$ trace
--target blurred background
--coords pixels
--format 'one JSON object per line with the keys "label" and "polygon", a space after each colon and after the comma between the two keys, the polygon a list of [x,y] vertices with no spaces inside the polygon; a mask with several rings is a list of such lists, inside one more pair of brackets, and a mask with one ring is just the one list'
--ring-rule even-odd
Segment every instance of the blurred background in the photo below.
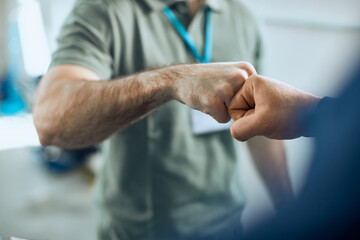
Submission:
{"label": "blurred background", "polygon": [[[92,201],[92,185],[97,172],[101,166],[101,159],[94,149],[72,152],[67,152],[57,148],[40,148],[35,129],[32,123],[31,106],[38,81],[47,69],[51,54],[56,48],[56,37],[65,18],[76,0],[0,0],[0,236],[16,236],[31,239],[86,239],[90,240],[95,239],[95,219]],[[344,80],[358,58],[360,51],[360,0],[305,0],[301,1],[289,0],[245,0],[246,4],[255,11],[262,23],[266,41],[264,74],[291,84],[299,88],[321,96],[327,95],[334,96],[340,90]],[[242,220],[246,228],[251,227],[262,214],[271,214],[273,210],[264,188],[253,167],[245,146],[239,143],[241,162],[239,169],[248,202]],[[311,139],[302,138],[286,142],[289,170],[293,187],[296,193],[301,188],[309,163],[311,152]]]}

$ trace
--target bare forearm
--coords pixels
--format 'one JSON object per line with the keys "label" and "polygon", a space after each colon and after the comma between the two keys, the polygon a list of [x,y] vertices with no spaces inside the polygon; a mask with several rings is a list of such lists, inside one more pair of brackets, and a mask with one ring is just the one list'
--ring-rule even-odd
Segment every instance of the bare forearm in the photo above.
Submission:
{"label": "bare forearm", "polygon": [[141,73],[110,81],[88,81],[92,80],[100,80],[96,74],[88,69],[72,65],[53,67],[42,80],[38,91],[37,98],[34,108],[34,120],[42,145],[55,145],[67,148],[77,148],[96,144],[108,137],[114,132],[131,124],[148,114],[157,107],[166,102],[173,99],[183,103],[190,107],[207,113],[220,122],[227,122],[230,118],[228,114],[227,107],[235,93],[241,88],[247,77],[255,73],[253,66],[244,62],[237,63],[222,63],[178,65]]}
{"label": "bare forearm", "polygon": [[56,145],[67,148],[78,148],[96,144],[103,140],[115,132],[125,127],[150,113],[155,108],[171,99],[170,80],[168,74],[164,74],[162,70],[153,70],[110,81],[98,81],[76,80],[63,78],[57,79],[50,84],[44,78],[39,88],[38,97],[34,110],[34,121],[39,133],[40,139],[44,145]]}
{"label": "bare forearm", "polygon": [[285,150],[284,145],[282,141],[274,140],[269,139],[264,137],[254,137],[248,141],[249,149],[256,167],[264,183],[275,206],[275,207],[279,207],[292,201],[293,199],[293,194],[288,174]]}

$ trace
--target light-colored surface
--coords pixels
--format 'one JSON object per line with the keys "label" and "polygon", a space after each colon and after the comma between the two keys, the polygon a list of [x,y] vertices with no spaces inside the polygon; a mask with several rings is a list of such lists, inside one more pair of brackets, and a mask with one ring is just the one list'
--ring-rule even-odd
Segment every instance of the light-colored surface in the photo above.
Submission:
{"label": "light-colored surface", "polygon": [[1,0],[0,3],[0,79],[5,75],[7,67],[7,43],[6,39],[7,25],[8,5],[8,1],[11,1],[9,0]]}
{"label": "light-colored surface", "polygon": [[308,27],[317,27],[331,29],[335,28],[346,29],[359,29],[360,27],[359,23],[360,17],[359,13],[360,7],[360,2],[357,0],[304,0],[300,1],[294,0],[242,0],[252,6],[261,18],[268,23],[279,25],[302,25]]}
{"label": "light-colored surface", "polygon": [[24,1],[18,1],[17,18],[19,34],[20,41],[24,65],[25,70],[27,75],[31,77],[36,77],[41,76],[45,74],[50,63],[50,53],[47,42],[46,33],[45,34],[43,19],[41,15],[41,10],[39,2],[36,0],[28,0]]}
{"label": "light-colored surface", "polygon": [[49,42],[49,47],[51,51],[55,50],[57,45],[56,40],[59,31],[61,27],[76,0],[39,0],[43,11],[42,12],[44,19],[45,29],[47,33],[47,37]]}
{"label": "light-colored surface", "polygon": [[4,151],[0,151],[0,236],[13,236],[36,240],[46,239],[57,240],[83,239],[90,240],[95,239],[96,235],[95,230],[95,220],[91,195],[92,189],[87,175],[81,170],[75,171],[69,174],[61,175],[52,174],[48,172],[37,158],[33,148],[20,149]]}
{"label": "light-colored surface", "polygon": [[37,135],[36,130],[33,124],[32,115],[28,114],[12,117],[0,117],[0,151],[5,150],[14,149],[32,146],[40,146],[39,140]]}
{"label": "light-colored surface", "polygon": [[[340,86],[344,84],[343,79],[360,50],[360,33],[357,29],[359,24],[360,0],[305,0],[301,1],[289,0],[246,0],[258,11],[261,18],[265,20],[264,31],[267,37],[267,49],[265,74],[292,84],[300,88],[319,95],[335,94]],[[79,173],[62,176],[53,176],[46,173],[37,163],[27,150],[21,151],[13,151],[0,152],[0,236],[4,233],[32,239],[81,239],[94,239],[94,215],[90,213],[91,205],[90,188]],[[244,144],[239,144],[241,154],[240,175],[246,192],[248,203],[245,209],[243,220],[245,227],[251,226],[264,211],[268,213],[272,212],[271,204],[262,184],[253,168]],[[285,142],[288,148],[289,170],[293,186],[297,192],[300,188],[308,165],[311,146],[311,140],[303,138]],[[73,0],[60,1],[40,0],[44,8],[45,24],[48,31],[49,46],[53,51],[55,44],[55,37],[59,28],[71,6]],[[26,133],[11,123],[2,124],[0,119],[0,142],[12,139],[16,142],[34,135],[34,129],[27,125],[30,132]],[[45,195],[47,200],[33,200]],[[32,211],[24,206],[30,204]],[[34,201],[39,203],[34,206]]]}

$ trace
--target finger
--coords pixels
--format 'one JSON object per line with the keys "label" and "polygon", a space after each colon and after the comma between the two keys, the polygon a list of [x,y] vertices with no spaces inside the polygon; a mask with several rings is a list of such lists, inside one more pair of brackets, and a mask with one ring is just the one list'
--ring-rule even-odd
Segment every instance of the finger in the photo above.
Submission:
{"label": "finger", "polygon": [[209,115],[213,117],[217,122],[221,123],[225,123],[229,122],[230,118],[229,113],[228,115],[227,107],[226,107],[224,102],[220,102],[222,103],[218,103],[214,104],[213,108],[209,111]]}
{"label": "finger", "polygon": [[254,114],[246,115],[245,113],[245,116],[240,118],[234,122],[231,126],[230,131],[232,136],[236,139],[240,141],[246,141],[251,138],[255,136],[262,135],[261,133],[262,125],[261,120],[258,115]]}
{"label": "finger", "polygon": [[252,65],[246,62],[241,62],[239,63],[233,63],[235,67],[236,67],[238,71],[234,71],[235,75],[229,79],[226,80],[231,84],[231,85],[234,91],[234,93],[237,93],[242,87],[245,82],[251,75],[256,74],[256,71]]}
{"label": "finger", "polygon": [[247,110],[229,110],[228,112],[230,116],[233,120],[236,120],[244,116]]}
{"label": "finger", "polygon": [[245,110],[249,110],[254,108],[255,107],[255,103],[251,78],[249,79],[251,80],[246,81],[244,85],[243,86],[233,98],[229,106],[229,115],[233,115],[231,113],[234,111]]}
{"label": "finger", "polygon": [[234,112],[245,111],[249,110],[250,108],[250,107],[243,94],[240,90],[234,97],[230,103],[228,110],[230,116],[232,116]]}
{"label": "finger", "polygon": [[248,79],[250,75],[249,74],[246,70],[239,68],[241,69],[239,69],[242,76],[243,76],[243,80],[244,82]]}
{"label": "finger", "polygon": [[233,96],[228,95],[224,95],[226,96],[223,96],[224,102],[226,109],[228,109],[230,105],[232,97]]}
{"label": "finger", "polygon": [[234,95],[235,94],[242,88],[246,81],[249,77],[247,71],[246,71],[243,69],[238,69],[235,76],[234,77],[230,79],[229,83],[230,83],[234,91]]}
{"label": "finger", "polygon": [[233,98],[235,94],[236,93],[231,85],[232,84],[226,84],[218,91],[218,95],[224,102],[227,109],[230,105],[230,103]]}
{"label": "finger", "polygon": [[252,76],[253,75],[257,74],[256,70],[253,65],[247,62],[240,62],[240,64],[239,62],[237,66],[241,69],[246,71],[244,72],[246,72],[248,77]]}
{"label": "finger", "polygon": [[235,110],[228,111],[231,118],[235,121],[241,118],[249,115],[254,114],[254,109],[238,110],[235,109]]}

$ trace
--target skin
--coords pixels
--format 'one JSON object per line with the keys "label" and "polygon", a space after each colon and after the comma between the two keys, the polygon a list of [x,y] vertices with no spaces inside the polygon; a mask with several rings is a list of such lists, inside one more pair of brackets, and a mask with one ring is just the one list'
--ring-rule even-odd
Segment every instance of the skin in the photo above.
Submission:
{"label": "skin", "polygon": [[188,0],[188,5],[190,12],[190,16],[193,17],[203,2],[203,0]]}
{"label": "skin", "polygon": [[[52,67],[40,82],[33,110],[34,122],[42,145],[54,145],[70,149],[96,145],[113,134],[125,128],[151,113],[154,109],[171,100],[176,100],[210,115],[219,122],[224,123],[230,120],[228,110],[231,100],[240,89],[248,77],[256,73],[252,65],[242,62],[232,63],[188,64],[167,67],[155,70],[147,71],[109,81],[100,81],[100,77],[90,70],[79,66],[71,65],[65,65]],[[292,193],[287,172],[285,152],[283,143],[279,141],[274,141],[264,138],[259,138],[247,142],[254,161],[267,186],[275,206],[283,205],[284,199],[292,199]],[[189,0],[188,3],[192,17],[203,1]]]}
{"label": "skin", "polygon": [[[262,179],[275,207],[280,207],[287,204],[293,200],[293,195],[287,171],[286,156],[284,144],[282,141],[276,141],[263,137],[257,137],[247,141],[248,148],[253,160],[254,164]],[[199,7],[203,2],[203,0],[188,0],[188,3],[190,11],[190,16],[193,17]]]}
{"label": "skin", "polygon": [[298,114],[304,109],[315,108],[321,99],[318,97],[295,88],[291,86],[276,80],[257,75],[254,75],[249,78],[241,89],[236,95],[232,101],[229,108],[229,114],[235,121],[231,127],[231,133],[233,137],[240,141],[246,141],[255,136],[265,136],[274,139],[293,139],[304,135],[300,126],[298,118]]}
{"label": "skin", "polygon": [[140,73],[110,81],[97,81],[101,79],[94,72],[82,67],[69,65],[65,66],[58,66],[51,68],[41,81],[38,91],[33,111],[35,125],[39,134],[40,142],[44,145],[55,145],[65,148],[81,148],[97,144],[111,135],[146,116],[159,106],[171,100],[177,100],[193,108],[209,114],[220,123],[228,122],[230,118],[226,109],[235,94],[241,87],[248,76],[255,73],[254,67],[247,63],[213,63],[211,64],[197,64],[172,66],[160,69]]}
{"label": "skin", "polygon": [[[231,133],[233,137],[240,141],[253,141],[261,136],[274,139],[293,139],[304,135],[298,121],[298,114],[304,109],[308,109],[315,108],[321,99],[321,98],[297,89],[291,86],[272,79],[257,75],[252,75],[246,82],[230,103],[229,114],[235,121],[231,127]],[[279,206],[285,205],[292,200],[292,196],[286,193],[291,190],[285,176],[280,178],[276,175],[286,176],[287,172],[284,167],[285,163],[282,157],[271,161],[264,153],[273,151],[278,153],[284,154],[284,149],[272,147],[264,151],[258,151],[250,148],[256,166],[264,182],[268,187],[269,193],[273,200]],[[266,144],[263,147],[268,148]]]}

